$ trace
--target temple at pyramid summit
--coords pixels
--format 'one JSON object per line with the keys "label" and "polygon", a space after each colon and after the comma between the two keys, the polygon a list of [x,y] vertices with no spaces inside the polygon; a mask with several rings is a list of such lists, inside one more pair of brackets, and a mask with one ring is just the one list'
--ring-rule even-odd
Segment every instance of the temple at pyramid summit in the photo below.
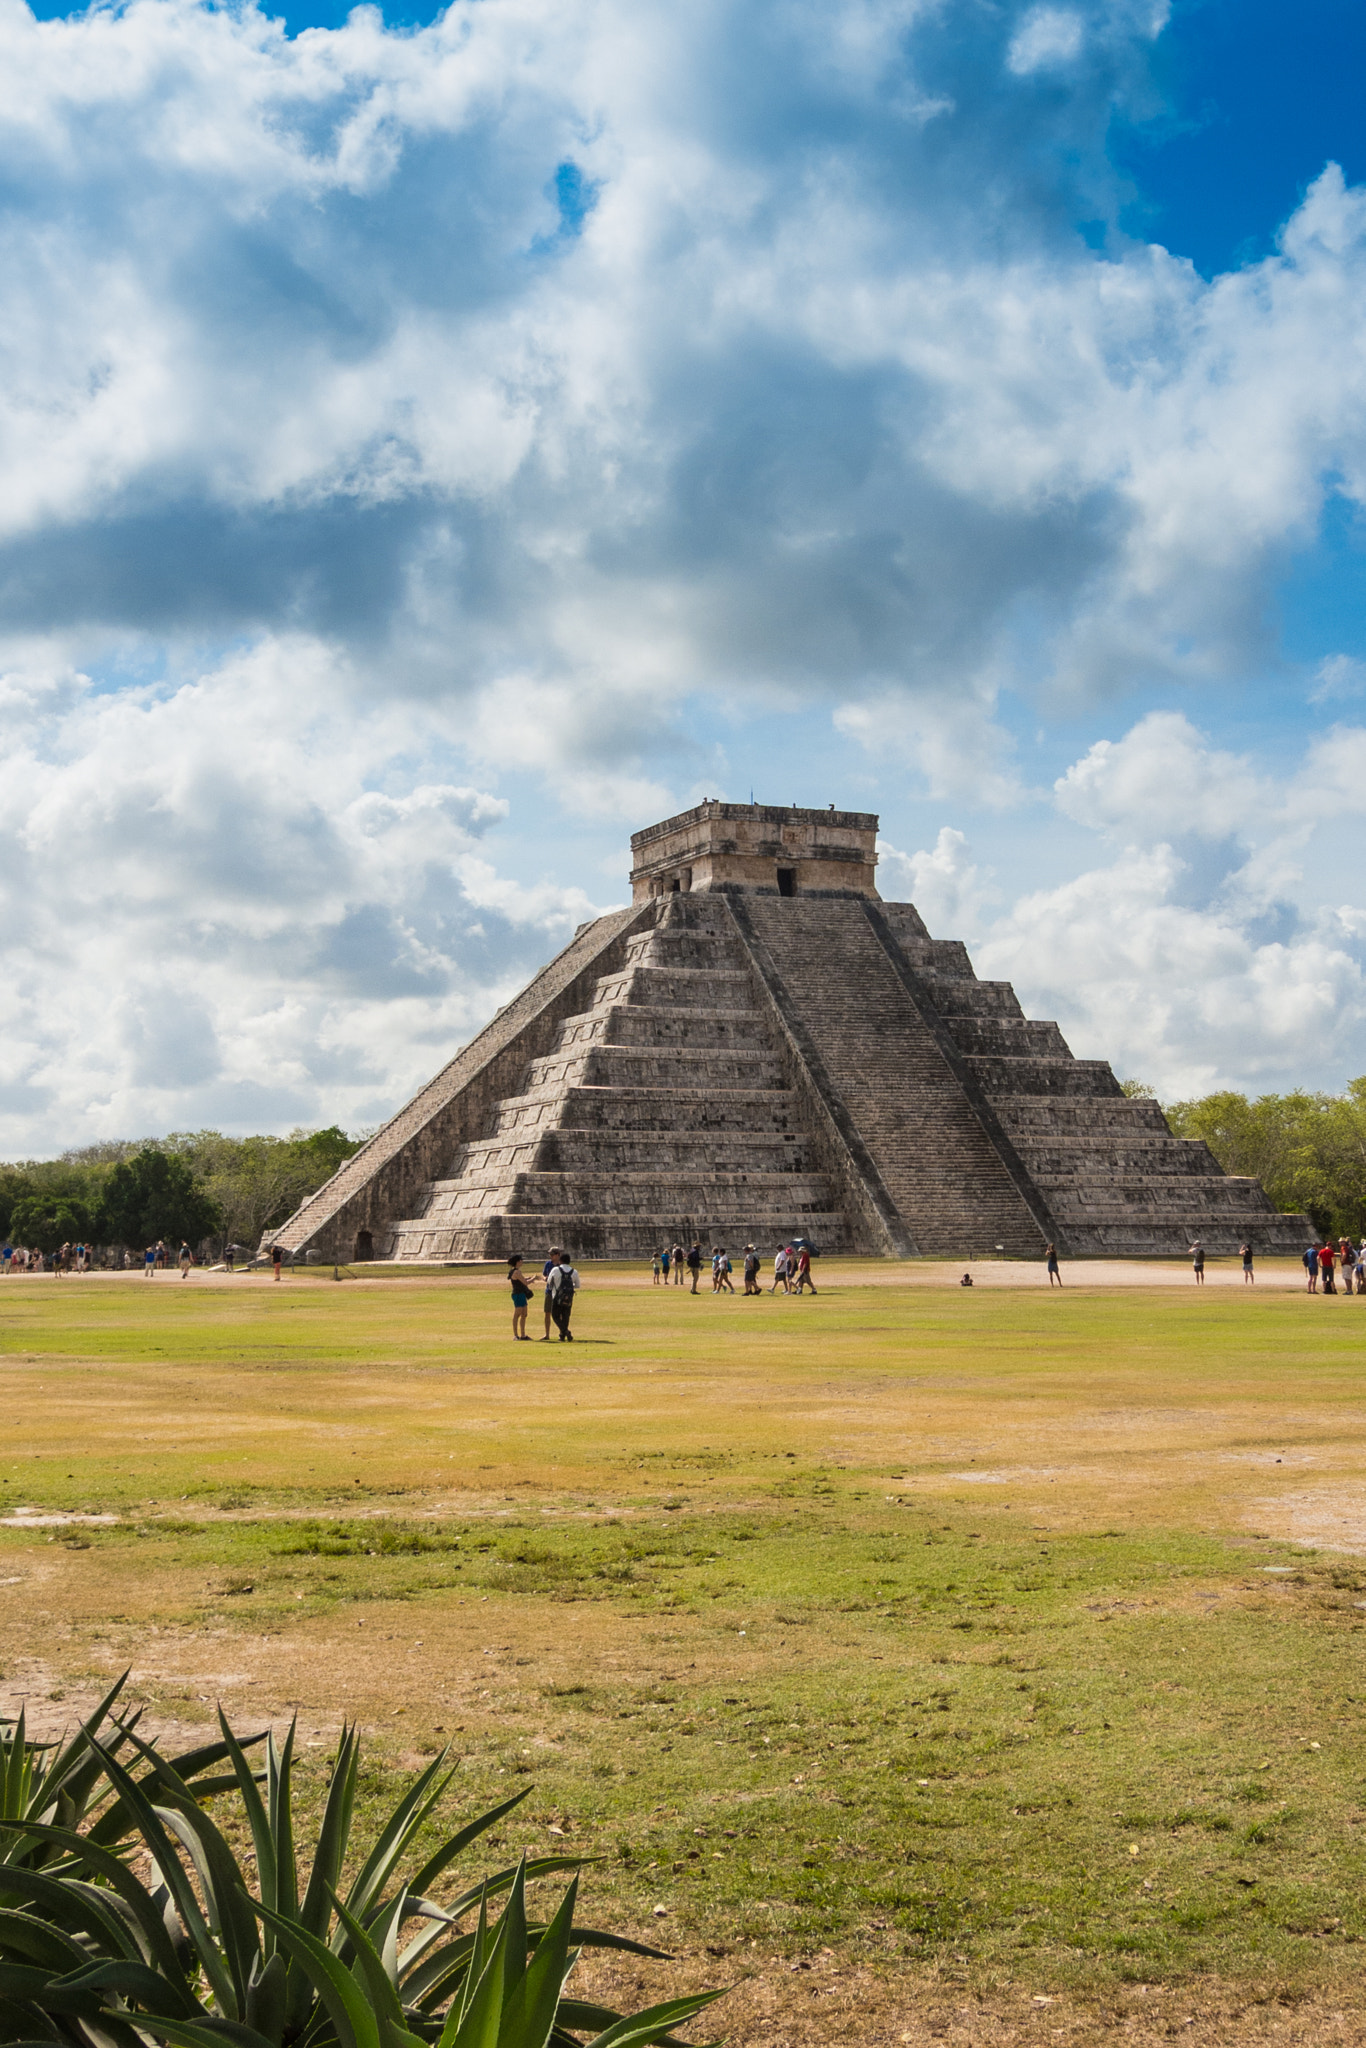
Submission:
{"label": "temple at pyramid summit", "polygon": [[1055,1023],[1027,1019],[1009,983],[978,980],[962,942],[932,938],[913,904],[883,902],[876,887],[875,814],[708,802],[633,835],[632,903],[590,923],[272,1238],[298,1257],[464,1263],[565,1246],[578,1258],[642,1258],[673,1241],[770,1249],[800,1233],[821,1249],[900,1258],[994,1254],[1037,1259],[1050,1239],[1068,1257],[1184,1254],[1198,1236],[1208,1251],[1300,1252],[1312,1233],[1306,1218],[1278,1214],[1256,1180],[1225,1175],[1205,1145],[1173,1136],[1156,1102],[1125,1097],[1108,1063],[1074,1057]]}

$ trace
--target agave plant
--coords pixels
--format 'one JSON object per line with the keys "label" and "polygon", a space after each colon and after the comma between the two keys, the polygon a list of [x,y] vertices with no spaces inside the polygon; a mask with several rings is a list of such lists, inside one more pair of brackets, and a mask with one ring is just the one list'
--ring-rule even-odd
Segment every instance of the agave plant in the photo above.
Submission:
{"label": "agave plant", "polygon": [[[11,1724],[0,1724],[0,1864],[36,1868],[62,1860],[66,1853],[45,1837],[44,1829],[54,1825],[69,1833],[87,1830],[94,1843],[109,1847],[124,1838],[133,1826],[132,1814],[110,1782],[96,1738],[105,1729],[105,1744],[111,1756],[138,1748],[135,1733],[139,1713],[122,1720],[112,1712],[129,1674],[124,1673],[73,1736],[63,1744],[29,1741],[24,1709]],[[202,1799],[238,1783],[235,1766],[232,1774],[207,1780],[202,1773],[224,1762],[230,1753],[226,1740],[184,1752],[172,1760],[175,1771]]]}
{"label": "agave plant", "polygon": [[[463,1850],[520,1804],[522,1792],[460,1827],[406,1880],[397,1874],[414,1839],[451,1784],[445,1751],[408,1788],[346,1886],[359,1760],[355,1728],[342,1730],[312,1861],[302,1884],[296,1855],[292,1790],[294,1727],[280,1744],[268,1737],[263,1788],[240,1741],[220,1712],[224,1753],[241,1797],[254,1845],[255,1886],[201,1801],[207,1792],[129,1728],[121,1729],[145,1768],[137,1775],[91,1731],[83,1737],[103,1773],[111,1804],[151,1863],[150,1884],[90,1831],[34,1820],[26,1829],[50,1856],[46,1867],[0,1866],[0,2041],[59,2041],[73,2048],[226,2048],[579,2048],[586,2031],[597,2048],[671,2042],[671,2031],[719,1994],[702,1993],[628,2016],[566,1996],[565,1983],[581,1948],[591,1946],[659,1957],[660,1950],[575,1923],[576,1879],[547,1925],[528,1918],[527,1883],[577,1866],[581,1859],[561,1855],[526,1859],[467,1886],[443,1906],[428,1895]],[[491,1932],[488,1908],[501,1899],[502,1912]]]}

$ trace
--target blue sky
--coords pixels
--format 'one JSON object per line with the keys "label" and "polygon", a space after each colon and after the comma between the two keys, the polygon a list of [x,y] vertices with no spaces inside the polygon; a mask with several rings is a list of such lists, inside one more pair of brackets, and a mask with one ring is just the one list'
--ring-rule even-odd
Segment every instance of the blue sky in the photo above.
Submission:
{"label": "blue sky", "polygon": [[247,1128],[382,1118],[593,911],[623,899],[628,832],[706,795],[874,808],[883,817],[883,894],[907,896],[1072,1040],[1174,1096],[1216,1087],[1336,1086],[1366,1068],[1366,911],[1358,907],[1366,785],[1366,122],[1366,18],[1347,0],[1190,0],[719,0],[684,11],[650,0],[463,0],[444,12],[267,11],[159,0],[67,13],[0,6],[0,712],[0,1007],[9,1057],[0,1087],[0,1153],[195,1124]]}

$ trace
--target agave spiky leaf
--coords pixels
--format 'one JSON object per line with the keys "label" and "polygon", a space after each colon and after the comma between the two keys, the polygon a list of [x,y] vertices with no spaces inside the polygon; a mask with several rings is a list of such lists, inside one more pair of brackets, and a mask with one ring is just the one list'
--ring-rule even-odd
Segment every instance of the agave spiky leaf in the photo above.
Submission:
{"label": "agave spiky leaf", "polygon": [[[231,1957],[222,1950],[164,1823],[174,1818],[171,1808],[155,1808],[125,1769],[91,1737],[90,1742],[103,1756],[107,1773],[128,1807],[159,1872],[220,2010],[228,2017],[240,2018],[251,1968],[243,1974],[235,1940]],[[222,1924],[222,1905],[228,1905],[228,1924],[236,1935],[240,1930],[240,1915],[234,1910],[236,1901],[215,1897],[209,1907],[210,1915]],[[223,1844],[224,1857],[234,1870],[234,1890],[242,1890],[231,1851]],[[186,1799],[209,1830],[213,1826],[187,1791]],[[163,1780],[175,1773],[163,1772]]]}
{"label": "agave spiky leaf", "polygon": [[665,2002],[635,2014],[621,2017],[587,2044],[585,2048],[651,2048],[669,2041],[674,2028],[686,2023],[725,1993],[718,1989]]}
{"label": "agave spiky leaf", "polygon": [[[265,1924],[274,1932],[281,1948],[304,1967],[330,2017],[340,2048],[387,2048],[377,2018],[358,1981],[327,1945],[297,1921],[291,1921],[257,1904],[256,1910]],[[424,2048],[415,2036],[408,2036],[416,2048]]]}

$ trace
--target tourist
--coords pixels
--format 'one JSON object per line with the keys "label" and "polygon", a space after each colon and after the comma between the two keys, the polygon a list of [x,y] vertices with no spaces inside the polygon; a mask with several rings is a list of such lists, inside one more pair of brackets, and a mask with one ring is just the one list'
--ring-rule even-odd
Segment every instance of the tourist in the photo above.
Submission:
{"label": "tourist", "polygon": [[560,1256],[559,1248],[551,1247],[543,1266],[544,1302],[544,1334],[541,1341],[550,1341],[553,1319],[554,1276],[558,1271]]}
{"label": "tourist", "polygon": [[794,1246],[790,1243],[785,1247],[784,1258],[784,1265],[787,1290],[791,1293],[797,1270],[797,1254]]}
{"label": "tourist", "polygon": [[1338,1249],[1339,1267],[1342,1276],[1344,1293],[1350,1296],[1353,1291],[1353,1268],[1355,1261],[1355,1254],[1349,1239],[1344,1236],[1340,1241]]}
{"label": "tourist", "polygon": [[1205,1253],[1202,1241],[1198,1237],[1190,1247],[1192,1257],[1194,1277],[1197,1285],[1204,1286]]}
{"label": "tourist", "polygon": [[522,1254],[509,1256],[508,1273],[512,1304],[512,1333],[515,1341],[531,1341],[526,1330],[526,1319],[531,1296],[531,1286],[522,1269]]}
{"label": "tourist", "polygon": [[713,1246],[711,1256],[712,1290],[714,1294],[720,1292],[720,1265],[721,1255],[720,1248]]}
{"label": "tourist", "polygon": [[754,1246],[750,1243],[745,1249],[743,1264],[744,1295],[758,1297],[761,1292],[757,1278],[759,1267],[759,1258]]}
{"label": "tourist", "polygon": [[560,1341],[574,1341],[570,1325],[574,1294],[581,1282],[567,1251],[561,1251],[559,1264],[552,1274],[553,1294],[553,1314]]}
{"label": "tourist", "polygon": [[722,1248],[719,1255],[718,1271],[718,1291],[726,1291],[735,1294],[731,1277],[731,1263],[726,1249]]}
{"label": "tourist", "polygon": [[237,1247],[232,1243],[228,1243],[224,1250],[224,1262],[225,1270],[231,1275],[234,1271],[234,1262]]}
{"label": "tourist", "polygon": [[965,1271],[959,1284],[963,1288],[971,1288],[974,1284],[973,1278],[970,1272]]}
{"label": "tourist", "polygon": [[686,1262],[684,1248],[681,1242],[676,1242],[673,1248],[673,1262],[675,1285],[679,1286],[683,1285],[685,1267]]}
{"label": "tourist", "polygon": [[700,1241],[695,1241],[687,1254],[686,1263],[691,1276],[691,1293],[695,1295],[698,1291],[698,1287],[702,1257]]}
{"label": "tourist", "polygon": [[1354,1263],[1354,1275],[1356,1286],[1356,1292],[1359,1298],[1366,1290],[1366,1237],[1357,1247]]}
{"label": "tourist", "polygon": [[164,1268],[167,1264],[168,1258],[166,1246],[163,1240],[157,1239],[155,1246],[155,1263],[160,1268]]}
{"label": "tourist", "polygon": [[283,1256],[282,1247],[277,1243],[272,1246],[271,1253],[271,1258],[273,1266],[273,1278],[276,1283],[280,1282]]}
{"label": "tourist", "polygon": [[1327,1242],[1319,1249],[1318,1258],[1322,1294],[1327,1295],[1336,1293],[1334,1277],[1335,1256],[1331,1242]]}
{"label": "tourist", "polygon": [[1062,1286],[1059,1267],[1059,1261],[1056,1246],[1051,1240],[1046,1246],[1046,1268],[1049,1278],[1050,1290],[1053,1285]]}
{"label": "tourist", "polygon": [[664,1265],[664,1255],[657,1249],[652,1256],[652,1284],[657,1288],[661,1283],[661,1271],[663,1270],[667,1279],[667,1269]]}
{"label": "tourist", "polygon": [[1245,1241],[1240,1248],[1244,1284],[1255,1284],[1255,1275],[1253,1267],[1253,1250],[1250,1242]]}
{"label": "tourist", "polygon": [[813,1295],[817,1293],[811,1273],[810,1248],[803,1242],[797,1259],[795,1292],[800,1296],[808,1286]]}
{"label": "tourist", "polygon": [[786,1249],[780,1247],[775,1256],[774,1263],[774,1278],[773,1283],[769,1290],[770,1295],[776,1292],[780,1285],[786,1294],[789,1290],[787,1278],[786,1257]]}
{"label": "tourist", "polygon": [[144,1253],[144,1277],[154,1277],[156,1265],[156,1244],[147,1244]]}
{"label": "tourist", "polygon": [[1319,1270],[1317,1242],[1308,1246],[1301,1258],[1307,1273],[1307,1292],[1316,1293]]}
{"label": "tourist", "polygon": [[671,1248],[665,1247],[660,1256],[663,1284],[668,1286],[671,1264]]}

